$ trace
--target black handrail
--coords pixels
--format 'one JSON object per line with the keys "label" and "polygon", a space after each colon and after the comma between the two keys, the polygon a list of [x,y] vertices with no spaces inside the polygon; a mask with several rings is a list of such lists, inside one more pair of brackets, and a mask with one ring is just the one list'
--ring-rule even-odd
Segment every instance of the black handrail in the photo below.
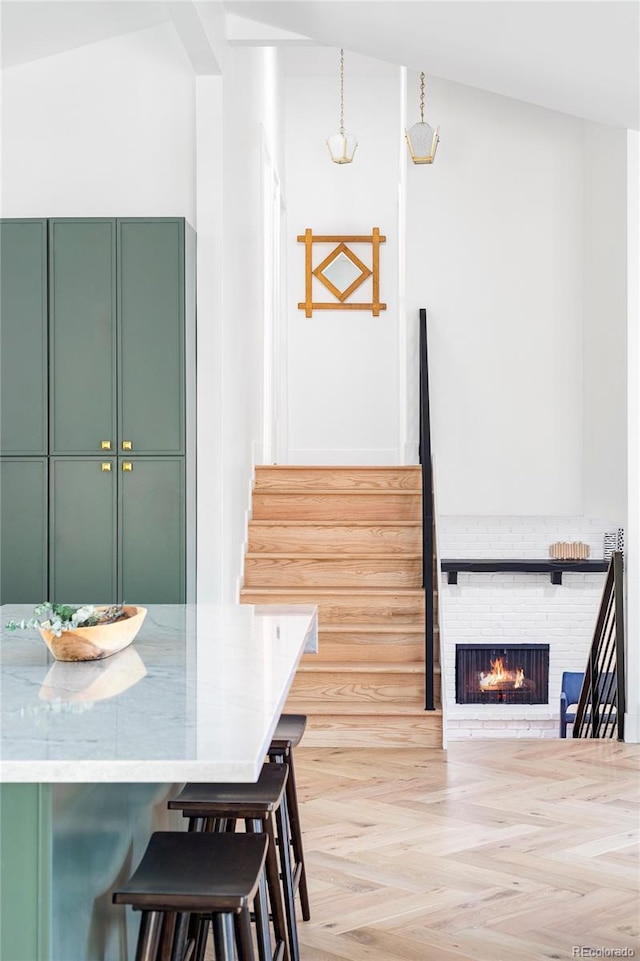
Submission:
{"label": "black handrail", "polygon": [[616,738],[620,741],[624,740],[625,684],[624,642],[623,569],[623,556],[619,551],[612,555],[608,570],[586,670],[577,707],[573,731],[573,738]]}
{"label": "black handrail", "polygon": [[434,576],[433,511],[433,483],[430,420],[428,360],[426,309],[419,308],[419,346],[420,364],[419,369],[420,421],[419,458],[422,469],[422,521],[423,541],[422,561],[423,587],[425,591],[425,710],[435,711],[434,683]]}

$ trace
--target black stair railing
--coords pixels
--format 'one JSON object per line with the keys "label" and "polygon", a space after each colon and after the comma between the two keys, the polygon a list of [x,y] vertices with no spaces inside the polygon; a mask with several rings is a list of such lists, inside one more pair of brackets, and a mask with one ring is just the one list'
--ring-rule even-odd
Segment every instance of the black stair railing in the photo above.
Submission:
{"label": "black stair railing", "polygon": [[624,740],[625,689],[623,577],[623,556],[619,551],[612,555],[608,570],[590,652],[577,708],[573,731],[573,738],[604,738]]}
{"label": "black stair railing", "polygon": [[434,587],[433,498],[433,482],[430,419],[428,362],[427,321],[426,309],[422,308],[419,311],[419,352],[420,360],[419,371],[420,419],[419,458],[422,470],[422,577],[425,594],[425,710],[435,710],[434,682]]}

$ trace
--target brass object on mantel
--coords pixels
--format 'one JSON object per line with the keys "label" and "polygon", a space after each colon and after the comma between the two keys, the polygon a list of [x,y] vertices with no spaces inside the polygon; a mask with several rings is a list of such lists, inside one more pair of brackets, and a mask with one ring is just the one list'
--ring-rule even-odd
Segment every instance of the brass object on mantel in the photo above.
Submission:
{"label": "brass object on mantel", "polygon": [[589,558],[590,553],[590,549],[589,545],[582,542],[556,542],[550,546],[550,558],[557,560],[583,560]]}

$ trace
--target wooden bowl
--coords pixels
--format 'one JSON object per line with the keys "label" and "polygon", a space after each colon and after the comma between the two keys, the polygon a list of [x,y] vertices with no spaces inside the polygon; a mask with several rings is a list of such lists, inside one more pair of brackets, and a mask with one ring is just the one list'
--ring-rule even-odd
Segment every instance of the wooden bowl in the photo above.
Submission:
{"label": "wooden bowl", "polygon": [[[46,629],[39,626],[40,634],[56,660],[65,661],[90,661],[108,657],[130,645],[141,627],[147,612],[147,608],[125,605],[123,609],[128,616],[112,623],[79,628],[73,631],[65,632],[58,637]],[[104,606],[96,610],[105,610]]]}

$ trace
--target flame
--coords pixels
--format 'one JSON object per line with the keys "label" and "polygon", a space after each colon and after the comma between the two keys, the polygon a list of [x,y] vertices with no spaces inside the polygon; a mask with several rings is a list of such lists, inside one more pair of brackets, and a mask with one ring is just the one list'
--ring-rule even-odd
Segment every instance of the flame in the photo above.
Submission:
{"label": "flame", "polygon": [[523,669],[519,668],[515,671],[511,671],[506,668],[502,657],[498,657],[491,662],[491,673],[480,672],[479,679],[479,685],[481,690],[490,690],[507,688],[512,686],[515,690],[524,687],[525,677]]}

